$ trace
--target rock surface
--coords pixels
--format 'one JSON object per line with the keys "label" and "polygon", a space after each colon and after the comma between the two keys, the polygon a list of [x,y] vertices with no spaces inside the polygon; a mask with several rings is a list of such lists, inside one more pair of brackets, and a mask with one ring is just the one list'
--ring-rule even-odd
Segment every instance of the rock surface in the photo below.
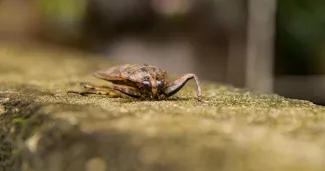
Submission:
{"label": "rock surface", "polygon": [[35,48],[12,47],[0,46],[0,170],[49,171],[137,171],[159,171],[213,171],[217,170],[228,171],[269,171],[273,170],[282,171],[323,170],[325,166],[325,108],[313,104],[309,102],[285,98],[277,95],[269,95],[249,92],[223,85],[202,82],[204,104],[198,103],[195,97],[196,93],[194,81],[192,81],[174,97],[164,101],[135,101],[130,99],[90,96],[66,95],[66,91],[72,89],[79,89],[79,82],[84,81],[100,84],[107,83],[92,77],[92,72],[115,64],[99,57],[90,57],[84,54],[54,50],[42,50]]}

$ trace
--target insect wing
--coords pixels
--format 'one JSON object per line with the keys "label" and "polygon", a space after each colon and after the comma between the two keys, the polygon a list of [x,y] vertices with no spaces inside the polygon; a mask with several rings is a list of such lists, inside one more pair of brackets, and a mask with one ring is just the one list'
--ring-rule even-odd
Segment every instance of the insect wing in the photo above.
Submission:
{"label": "insect wing", "polygon": [[120,70],[121,66],[115,66],[117,67],[113,67],[105,70],[101,70],[94,73],[94,76],[99,77],[97,78],[103,79],[109,81],[119,80],[123,80],[123,78],[121,78],[121,74]]}

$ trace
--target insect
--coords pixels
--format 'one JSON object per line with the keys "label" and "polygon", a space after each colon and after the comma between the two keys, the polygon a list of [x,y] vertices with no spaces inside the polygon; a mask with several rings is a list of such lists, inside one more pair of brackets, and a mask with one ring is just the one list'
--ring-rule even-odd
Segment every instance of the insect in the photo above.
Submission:
{"label": "insect", "polygon": [[110,68],[106,70],[101,70],[94,73],[94,76],[107,81],[114,83],[109,86],[99,86],[88,83],[80,83],[86,90],[81,92],[75,91],[69,91],[66,93],[74,93],[82,95],[94,94],[103,95],[107,95],[111,97],[129,97],[139,99],[150,99],[161,100],[171,96],[178,92],[186,83],[188,81],[194,78],[196,82],[197,88],[197,97],[198,101],[202,102],[202,97],[200,83],[198,77],[194,74],[189,73],[182,76],[172,82],[167,82],[166,79],[167,75],[166,71],[158,67],[145,64],[124,64],[126,65],[117,66]]}

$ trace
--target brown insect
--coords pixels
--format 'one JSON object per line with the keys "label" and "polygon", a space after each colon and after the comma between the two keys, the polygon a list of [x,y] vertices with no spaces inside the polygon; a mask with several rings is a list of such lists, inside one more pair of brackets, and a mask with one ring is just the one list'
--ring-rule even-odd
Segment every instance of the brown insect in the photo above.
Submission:
{"label": "brown insect", "polygon": [[113,84],[109,86],[99,86],[88,83],[80,83],[86,90],[81,92],[73,91],[68,91],[68,93],[76,93],[81,95],[96,94],[103,95],[107,95],[111,97],[129,97],[139,99],[153,99],[160,100],[173,95],[179,91],[186,83],[189,80],[194,78],[196,82],[197,88],[197,97],[198,101],[202,101],[201,89],[200,84],[198,77],[194,74],[186,74],[172,82],[166,82],[166,78],[167,74],[166,71],[158,67],[145,64],[142,65],[138,64],[133,65],[127,64],[126,65],[116,66],[108,69],[95,72],[93,75],[101,79],[112,82]]}

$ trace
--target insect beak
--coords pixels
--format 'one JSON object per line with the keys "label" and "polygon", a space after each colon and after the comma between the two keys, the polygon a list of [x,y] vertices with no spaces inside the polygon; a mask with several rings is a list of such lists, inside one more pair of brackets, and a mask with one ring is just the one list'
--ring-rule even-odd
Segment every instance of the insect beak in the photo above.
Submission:
{"label": "insect beak", "polygon": [[151,89],[152,95],[155,97],[157,97],[158,88],[157,83],[157,81],[155,80],[151,82],[151,87],[152,85]]}
{"label": "insect beak", "polygon": [[158,88],[156,87],[152,87],[152,94],[156,97],[157,96]]}

